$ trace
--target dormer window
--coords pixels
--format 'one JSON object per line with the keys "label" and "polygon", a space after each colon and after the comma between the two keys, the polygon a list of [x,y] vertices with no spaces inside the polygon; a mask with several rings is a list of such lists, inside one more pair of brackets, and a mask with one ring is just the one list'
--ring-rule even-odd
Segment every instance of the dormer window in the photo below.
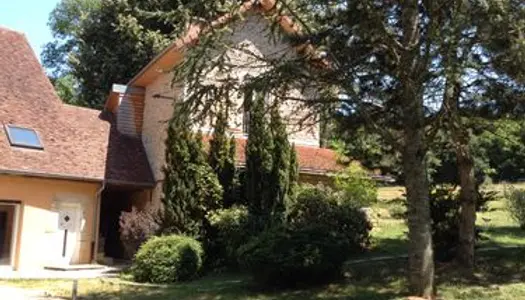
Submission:
{"label": "dormer window", "polygon": [[16,147],[20,147],[27,148],[43,150],[43,146],[39,137],[37,133],[34,129],[21,127],[12,125],[5,125],[5,129],[11,146]]}

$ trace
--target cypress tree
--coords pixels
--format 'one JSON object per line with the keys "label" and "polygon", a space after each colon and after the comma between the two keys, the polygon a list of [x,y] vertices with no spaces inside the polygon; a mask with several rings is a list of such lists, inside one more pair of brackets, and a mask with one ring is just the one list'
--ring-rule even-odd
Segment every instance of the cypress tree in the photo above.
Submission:
{"label": "cypress tree", "polygon": [[273,204],[272,212],[277,220],[283,213],[285,209],[285,204],[289,195],[290,179],[290,152],[291,148],[286,130],[286,125],[284,124],[279,111],[279,106],[276,104],[272,106],[270,114],[270,130],[273,138],[274,146],[272,150],[273,162],[271,178],[270,180]]}
{"label": "cypress tree", "polygon": [[248,109],[250,113],[248,133],[248,138],[245,151],[246,161],[246,168],[244,176],[244,185],[245,195],[249,210],[252,215],[264,217],[265,218],[269,216],[273,207],[273,203],[270,179],[271,179],[273,169],[272,156],[272,152],[273,144],[268,122],[265,116],[265,98],[263,93],[253,91],[246,93],[245,105],[248,105]]}
{"label": "cypress tree", "polygon": [[295,200],[298,185],[299,175],[299,170],[297,157],[297,153],[295,147],[295,145],[292,145],[290,150],[289,167],[289,178],[288,199],[291,201]]}
{"label": "cypress tree", "polygon": [[223,189],[221,207],[229,207],[234,203],[232,192],[234,188],[235,170],[235,151],[232,156],[231,149],[231,143],[235,147],[235,139],[228,139],[227,133],[228,121],[228,115],[226,110],[221,107],[217,113],[213,136],[210,142],[209,157],[209,164],[217,176],[220,183]]}
{"label": "cypress tree", "polygon": [[164,174],[163,190],[164,194],[162,200],[164,207],[162,230],[166,233],[180,233],[204,239],[206,234],[206,215],[209,211],[217,208],[222,192],[221,187],[216,176],[207,161],[202,143],[202,137],[200,133],[196,134],[187,126],[189,117],[177,106],[174,111],[174,117],[168,126],[165,152],[166,164],[163,170]]}

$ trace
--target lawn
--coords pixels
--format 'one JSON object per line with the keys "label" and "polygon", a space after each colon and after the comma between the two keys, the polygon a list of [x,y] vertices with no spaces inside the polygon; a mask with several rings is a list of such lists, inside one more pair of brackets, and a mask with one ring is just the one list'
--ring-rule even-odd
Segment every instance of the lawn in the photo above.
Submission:
{"label": "lawn", "polygon": [[[79,280],[79,294],[82,299],[100,299],[105,300],[128,299],[132,300],[189,299],[213,300],[240,299],[277,299],[402,299],[406,297],[405,282],[406,258],[400,258],[395,260],[354,263],[349,262],[345,268],[345,279],[325,286],[294,290],[264,290],[254,285],[247,276],[236,274],[222,274],[208,275],[192,282],[173,285],[159,286],[136,284],[126,280],[125,276],[119,279]],[[525,231],[520,229],[506,211],[505,200],[501,199],[490,203],[488,211],[478,214],[477,224],[483,229],[483,238],[481,248],[492,248],[498,246],[524,246],[524,248],[504,248],[488,251],[479,251],[476,269],[474,277],[465,278],[453,265],[437,264],[436,278],[440,299],[477,299],[482,300],[525,299]],[[401,216],[403,212],[403,201],[397,199],[403,192],[402,188],[390,187],[380,189],[380,201],[373,207],[374,225],[371,251],[359,259],[375,256],[394,255],[402,255],[407,253],[406,225]],[[0,281],[0,285],[9,285],[44,291],[55,297],[70,297],[72,284],[71,280],[43,281],[17,280],[19,281]],[[488,189],[502,191],[502,186],[489,186]]]}
{"label": "lawn", "polygon": [[[373,206],[374,218],[374,227],[372,231],[372,247],[371,252],[367,255],[376,256],[406,254],[408,249],[408,241],[406,235],[408,229],[406,224],[401,215],[404,210],[403,202],[399,198],[403,196],[404,191],[404,187],[383,187],[379,189],[379,202]],[[503,197],[496,201],[489,202],[487,211],[478,213],[477,218],[477,224],[482,230],[482,239],[480,243],[480,247],[490,247],[501,246],[505,247],[520,246],[525,246],[525,231],[520,229],[518,225],[510,216],[506,208],[506,201]],[[497,191],[502,197],[505,187],[503,184],[485,186],[484,190]],[[514,187],[525,189],[525,183],[513,184]]]}
{"label": "lawn", "polygon": [[[210,275],[192,282],[173,285],[159,286],[138,285],[121,279],[96,279],[79,281],[79,295],[81,299],[91,299],[114,300],[120,299],[141,300],[152,300],[171,299],[184,300],[195,299],[199,300],[246,299],[260,300],[273,299],[279,300],[294,299],[403,299],[407,296],[405,289],[405,261],[401,260],[396,262],[377,262],[347,267],[346,279],[324,286],[305,289],[264,291],[253,285],[246,276],[236,275]],[[438,291],[441,299],[475,299],[484,300],[525,299],[525,251],[521,249],[506,249],[495,252],[485,253],[478,260],[478,265],[474,277],[466,279],[451,265],[438,265],[437,274]],[[64,280],[46,281],[19,280],[4,282],[0,281],[0,285],[7,285],[47,291],[50,296],[59,297],[70,297],[72,282]]]}

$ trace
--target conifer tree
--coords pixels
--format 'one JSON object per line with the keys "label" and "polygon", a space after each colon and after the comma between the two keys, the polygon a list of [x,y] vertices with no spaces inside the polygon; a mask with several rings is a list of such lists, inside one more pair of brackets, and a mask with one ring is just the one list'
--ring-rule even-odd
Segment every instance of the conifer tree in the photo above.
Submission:
{"label": "conifer tree", "polygon": [[299,177],[299,170],[297,157],[297,153],[294,144],[292,144],[289,154],[290,154],[289,161],[289,174],[288,172],[289,178],[288,198],[291,202],[295,199],[296,195]]}
{"label": "conifer tree", "polygon": [[236,167],[237,147],[236,140],[233,135],[230,139],[229,144],[228,159],[231,163],[232,173],[232,179],[230,185],[228,186],[229,190],[225,192],[227,192],[229,196],[228,200],[225,204],[226,207],[230,207],[235,204],[240,204],[242,197],[240,194],[240,189],[239,176]]}
{"label": "conifer tree", "polygon": [[279,104],[274,104],[271,109],[270,116],[270,129],[274,143],[272,151],[273,161],[271,180],[270,179],[273,202],[272,212],[277,219],[284,211],[289,193],[290,183],[290,152],[291,148],[286,130],[286,125],[284,124],[279,111]]}
{"label": "conifer tree", "polygon": [[187,125],[188,118],[180,107],[175,107],[174,116],[168,127],[165,152],[166,164],[164,168],[163,196],[162,200],[164,208],[162,231],[166,233],[180,233],[204,239],[206,234],[206,214],[210,211],[218,208],[222,190],[216,175],[208,164],[202,144],[202,135],[194,133]]}
{"label": "conifer tree", "polygon": [[221,207],[228,207],[233,204],[234,200],[232,199],[233,195],[235,175],[235,151],[232,155],[231,148],[233,142],[233,152],[235,149],[235,139],[229,139],[227,135],[228,119],[228,113],[222,106],[217,113],[213,136],[210,142],[209,157],[209,164],[217,176],[220,183],[223,189],[222,200]]}
{"label": "conifer tree", "polygon": [[272,152],[273,144],[268,122],[265,116],[265,98],[264,94],[260,92],[251,91],[246,93],[245,105],[248,105],[248,110],[250,113],[248,133],[248,138],[245,151],[246,161],[246,169],[244,177],[244,185],[246,199],[251,214],[256,216],[269,217],[273,204],[270,179],[273,171]]}

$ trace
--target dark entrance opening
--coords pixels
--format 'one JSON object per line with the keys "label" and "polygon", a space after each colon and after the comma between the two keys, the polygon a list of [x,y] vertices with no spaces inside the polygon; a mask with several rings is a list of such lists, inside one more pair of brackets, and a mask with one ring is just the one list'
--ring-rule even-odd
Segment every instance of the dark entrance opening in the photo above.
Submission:
{"label": "dark entrance opening", "polygon": [[102,198],[100,216],[100,238],[105,256],[115,259],[127,259],[123,244],[121,243],[119,228],[119,222],[120,216],[123,211],[131,211],[132,207],[132,196],[133,192],[124,189],[108,188],[102,192]]}
{"label": "dark entrance opening", "polygon": [[107,185],[101,196],[99,242],[99,247],[98,252],[100,257],[102,251],[105,258],[112,258],[113,262],[121,260],[128,260],[132,257],[126,251],[124,245],[121,240],[120,233],[120,227],[119,223],[122,212],[131,212],[134,206],[141,210],[151,199],[151,191],[148,189],[138,189],[134,187]]}

